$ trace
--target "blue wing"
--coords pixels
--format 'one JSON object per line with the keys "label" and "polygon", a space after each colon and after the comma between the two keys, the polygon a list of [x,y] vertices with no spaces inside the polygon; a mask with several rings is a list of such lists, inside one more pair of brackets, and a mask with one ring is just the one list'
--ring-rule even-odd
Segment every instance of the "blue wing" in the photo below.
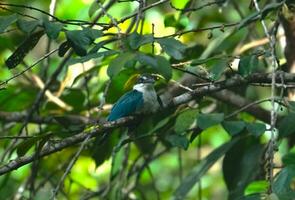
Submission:
{"label": "blue wing", "polygon": [[135,90],[131,90],[133,91],[128,92],[121,97],[116,103],[113,107],[109,116],[108,117],[107,121],[113,121],[118,119],[129,115],[135,112],[137,108],[141,107],[143,104],[143,97],[142,93]]}

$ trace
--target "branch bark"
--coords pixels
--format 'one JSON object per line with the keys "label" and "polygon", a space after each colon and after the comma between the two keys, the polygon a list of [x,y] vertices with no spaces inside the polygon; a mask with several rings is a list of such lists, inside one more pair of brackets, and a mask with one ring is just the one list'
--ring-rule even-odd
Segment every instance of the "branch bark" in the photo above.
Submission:
{"label": "branch bark", "polygon": [[[85,131],[73,136],[62,140],[54,144],[48,144],[44,147],[42,151],[35,154],[29,156],[25,156],[12,160],[8,163],[0,167],[0,175],[2,175],[34,161],[36,158],[39,159],[46,156],[62,150],[70,146],[74,145],[83,141],[90,134],[90,138],[94,137],[105,132],[109,132],[113,129],[119,127],[127,126],[132,124],[136,124],[139,120],[139,117],[126,117],[113,122],[107,122],[100,125],[96,126],[89,131]],[[174,97],[168,106],[173,107],[186,103],[194,99],[199,98],[202,96],[217,92],[226,88],[237,87],[247,84],[252,83],[270,83],[272,78],[272,74],[253,74],[245,78],[238,75],[226,80],[211,84],[207,86],[203,86],[196,89],[190,92],[186,92],[178,96]],[[284,83],[286,84],[291,82],[295,82],[295,74],[281,72],[276,75],[277,82],[280,82],[283,77]],[[261,113],[264,115],[266,113]]]}

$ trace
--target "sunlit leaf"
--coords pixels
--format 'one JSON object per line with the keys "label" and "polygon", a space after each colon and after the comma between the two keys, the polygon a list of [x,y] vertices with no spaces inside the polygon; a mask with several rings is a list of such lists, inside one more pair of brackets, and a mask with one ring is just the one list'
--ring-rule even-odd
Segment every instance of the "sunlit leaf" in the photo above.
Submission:
{"label": "sunlit leaf", "polygon": [[93,1],[88,11],[88,16],[91,18],[98,9],[100,9],[100,7],[98,1],[94,0],[96,1]]}
{"label": "sunlit leaf", "polygon": [[255,181],[250,183],[246,188],[244,193],[245,195],[249,195],[259,193],[266,193],[269,186],[269,182],[268,182],[265,180],[261,180],[259,181]]}

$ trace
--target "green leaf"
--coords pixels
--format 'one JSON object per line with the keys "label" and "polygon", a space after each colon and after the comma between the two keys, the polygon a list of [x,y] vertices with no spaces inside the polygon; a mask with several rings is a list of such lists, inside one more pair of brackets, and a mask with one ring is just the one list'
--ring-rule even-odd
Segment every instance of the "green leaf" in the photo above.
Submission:
{"label": "green leaf", "polygon": [[3,111],[11,112],[16,111],[22,111],[28,109],[32,104],[33,103],[38,91],[37,88],[33,88],[22,85],[14,85],[16,86],[11,86],[7,88],[7,89],[0,92],[0,110]]}
{"label": "green leaf", "polygon": [[134,75],[134,70],[129,68],[128,69],[124,69],[120,71],[117,75],[114,75],[111,79],[111,83],[110,83],[108,91],[106,95],[106,102],[111,103],[115,103],[119,98],[121,96],[127,91],[124,90],[124,86],[127,80],[133,75]]}
{"label": "green leaf", "polygon": [[174,129],[176,133],[182,133],[186,131],[186,130],[190,128],[193,123],[196,122],[196,118],[198,113],[198,109],[188,109],[183,112],[182,112],[177,116]]}
{"label": "green leaf", "polygon": [[250,15],[242,20],[237,28],[240,29],[259,19],[264,19],[271,11],[275,11],[284,4],[284,1],[282,1],[278,3],[271,3],[266,5],[262,10],[258,12],[258,11]]}
{"label": "green leaf", "polygon": [[164,38],[162,39],[157,39],[156,41],[160,44],[162,49],[169,55],[173,57],[174,59],[179,60],[183,58],[183,53],[185,52],[186,46],[179,41],[173,38]]}
{"label": "green leaf", "polygon": [[224,158],[222,167],[224,180],[228,189],[229,193],[228,199],[232,200],[239,199],[244,196],[244,192],[247,185],[253,181],[262,173],[259,169],[260,169],[260,161],[264,151],[264,145],[260,144],[260,139],[253,136],[247,136],[249,137],[244,137],[235,144],[231,148],[226,154]]}
{"label": "green leaf", "polygon": [[86,99],[86,97],[82,90],[78,89],[66,89],[61,98],[63,99],[63,101],[74,108],[73,112],[78,112],[84,110],[85,108],[84,103]]}
{"label": "green leaf", "polygon": [[119,55],[111,61],[108,67],[107,72],[108,76],[111,78],[112,78],[117,75],[121,72],[127,62],[131,60],[135,57],[135,54],[134,54],[130,52],[126,52]]}
{"label": "green leaf", "polygon": [[243,76],[247,76],[251,74],[252,74],[253,71],[257,68],[258,64],[258,59],[256,55],[251,55],[253,56],[245,56],[241,58],[239,63],[238,70],[239,74],[241,74]]}
{"label": "green leaf", "polygon": [[259,193],[266,193],[269,186],[269,182],[268,182],[265,180],[261,180],[259,181],[255,181],[250,183],[246,188],[244,193],[245,195],[249,195]]}
{"label": "green leaf", "polygon": [[97,167],[104,163],[104,161],[110,157],[112,153],[113,148],[118,141],[118,132],[119,131],[115,130],[114,131],[107,135],[108,136],[102,135],[98,135],[92,145],[92,158],[95,162],[96,166]]}
{"label": "green leaf", "polygon": [[161,56],[156,56],[157,65],[158,66],[154,69],[167,80],[170,80],[172,77],[172,70],[171,66],[169,62],[165,57]]}
{"label": "green leaf", "polygon": [[100,9],[99,3],[95,0],[96,1],[93,1],[88,11],[88,16],[91,18],[95,12],[99,9]]}
{"label": "green leaf", "polygon": [[234,139],[224,144],[213,151],[207,156],[203,159],[201,161],[196,167],[192,169],[189,173],[183,180],[179,187],[176,190],[174,194],[173,199],[178,200],[186,199],[185,198],[187,194],[195,185],[200,179],[210,168],[212,166],[218,161],[218,159],[222,157],[238,140],[237,138]]}
{"label": "green leaf", "polygon": [[83,63],[88,61],[92,59],[100,59],[110,56],[117,54],[119,53],[117,51],[109,50],[110,51],[105,51],[93,53],[90,53],[85,56],[80,57],[76,58],[71,58],[67,63],[68,65],[72,65],[78,63]]}
{"label": "green leaf", "polygon": [[175,15],[173,14],[170,14],[166,15],[164,19],[164,23],[165,27],[174,27],[179,30],[181,30],[185,28],[189,25],[189,20],[187,16],[183,15],[181,15],[179,19],[176,19]]}
{"label": "green leaf", "polygon": [[30,138],[23,141],[16,146],[17,154],[20,157],[25,155],[33,145],[35,145],[40,138],[36,137],[32,137],[34,138]]}
{"label": "green leaf", "polygon": [[25,32],[26,33],[30,33],[34,31],[40,23],[40,21],[39,20],[35,20],[29,21],[21,19],[18,19],[17,21],[17,25],[21,31]]}
{"label": "green leaf", "polygon": [[134,50],[138,49],[141,46],[145,44],[152,43],[153,41],[153,36],[151,34],[145,35],[141,35],[136,32],[134,32],[130,34],[127,39],[129,46]]}
{"label": "green leaf", "polygon": [[44,20],[43,23],[45,30],[46,33],[49,38],[54,39],[58,38],[58,36],[63,27],[63,25],[59,23],[53,22],[49,22],[48,20]]}
{"label": "green leaf", "polygon": [[150,66],[158,73],[163,76],[166,80],[170,80],[172,76],[172,70],[171,66],[169,62],[165,57],[161,56],[151,56],[141,53],[137,53],[136,60],[138,60],[141,64]]}
{"label": "green leaf", "polygon": [[168,135],[165,137],[165,141],[166,139],[173,147],[177,147],[181,148],[185,150],[187,150],[189,145],[189,140],[185,137],[187,136],[182,135],[174,134],[172,135]]}
{"label": "green leaf", "polygon": [[295,153],[289,153],[283,157],[282,160],[285,166],[286,165],[294,165],[295,167]]}
{"label": "green leaf", "polygon": [[44,32],[45,31],[38,31],[29,36],[24,41],[13,53],[5,62],[5,63],[9,69],[15,68],[17,65],[21,63],[30,50],[32,50],[37,44],[40,38],[43,36]]}
{"label": "green leaf", "polygon": [[66,36],[70,46],[74,49],[75,53],[80,56],[85,56],[87,53],[87,47],[91,44],[92,44],[95,39],[99,38],[102,34],[103,33],[99,30],[89,28],[85,28],[82,30],[80,30],[66,31]]}
{"label": "green leaf", "polygon": [[204,130],[205,129],[218,124],[222,122],[224,119],[224,114],[222,113],[215,113],[213,114],[199,114],[198,118],[197,119],[197,123],[200,128]]}
{"label": "green leaf", "polygon": [[246,127],[249,132],[253,135],[257,137],[261,136],[266,130],[266,128],[265,124],[261,123],[247,123]]}
{"label": "green leaf", "polygon": [[17,21],[17,15],[15,14],[11,14],[13,15],[4,16],[0,16],[0,33],[2,33],[13,23]]}
{"label": "green leaf", "polygon": [[290,165],[288,166],[283,168],[276,176],[273,186],[273,192],[278,196],[280,200],[285,200],[294,199],[295,197],[295,193],[293,187],[291,189],[291,186],[293,186],[295,182],[295,167],[294,165]]}
{"label": "green leaf", "polygon": [[295,122],[294,124],[295,117],[295,113],[289,113],[288,115],[283,118],[283,119],[279,121],[278,126],[279,133],[280,137],[285,137],[291,134],[294,134],[295,132]]}
{"label": "green leaf", "polygon": [[222,124],[223,128],[232,136],[234,136],[241,132],[245,127],[247,125],[242,121],[223,121]]}
{"label": "green leaf", "polygon": [[288,106],[294,113],[295,109],[295,101],[288,101]]}
{"label": "green leaf", "polygon": [[210,79],[214,80],[218,80],[221,76],[227,67],[228,66],[228,62],[225,60],[221,60],[221,61],[213,65],[211,69],[210,68],[210,73],[209,75]]}

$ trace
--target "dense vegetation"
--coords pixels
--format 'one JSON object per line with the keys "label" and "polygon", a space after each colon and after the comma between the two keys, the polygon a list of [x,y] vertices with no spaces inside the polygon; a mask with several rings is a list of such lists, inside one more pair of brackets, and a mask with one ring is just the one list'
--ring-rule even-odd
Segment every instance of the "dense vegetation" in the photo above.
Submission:
{"label": "dense vegetation", "polygon": [[[11,0],[0,3],[0,56],[1,60],[0,77],[0,199],[204,199],[273,199],[290,200],[295,198],[295,152],[293,147],[295,140],[295,106],[293,91],[295,80],[295,57],[293,53],[295,46],[295,19],[293,1],[257,0],[246,1],[226,0],[82,0],[38,1]],[[124,93],[131,89],[136,75],[142,73],[158,74],[160,78],[154,85],[164,105],[158,113],[151,115],[126,117],[113,122],[106,120],[112,106]]]}

